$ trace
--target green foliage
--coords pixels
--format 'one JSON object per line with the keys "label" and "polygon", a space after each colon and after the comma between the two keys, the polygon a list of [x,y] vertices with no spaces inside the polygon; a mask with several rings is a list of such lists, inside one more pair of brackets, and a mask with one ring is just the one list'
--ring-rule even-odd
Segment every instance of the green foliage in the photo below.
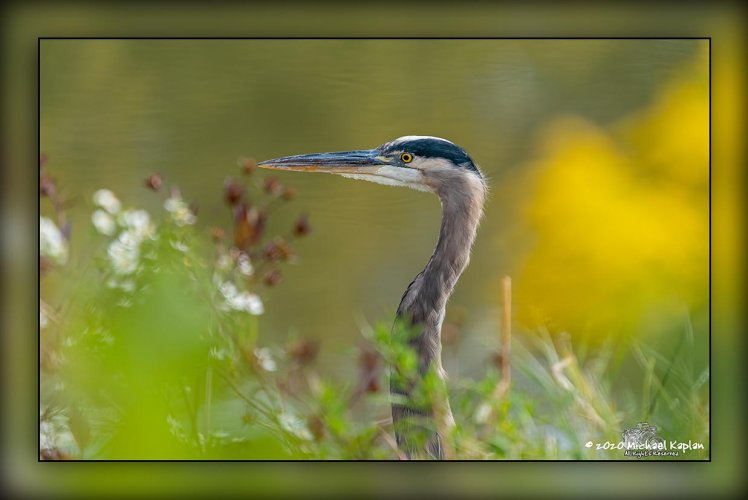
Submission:
{"label": "green foliage", "polygon": [[[165,202],[168,214],[155,220],[131,208],[116,215],[116,229],[95,237],[102,243],[93,262],[99,272],[69,277],[63,264],[45,268],[45,273],[59,273],[71,281],[64,297],[42,287],[41,326],[42,374],[41,453],[42,458],[134,459],[395,459],[399,457],[388,409],[397,396],[389,395],[388,382],[410,389],[412,405],[439,412],[439,401],[450,401],[457,425],[444,436],[457,459],[623,459],[621,449],[597,448],[599,443],[620,443],[623,431],[641,421],[653,423],[665,439],[702,442],[706,449],[685,451],[679,458],[708,457],[708,370],[704,360],[696,355],[693,328],[688,321],[672,356],[665,356],[650,346],[639,344],[627,347],[573,345],[569,336],[542,331],[514,337],[511,360],[513,379],[506,391],[497,390],[503,380],[493,365],[488,363],[477,378],[454,378],[445,383],[432,369],[418,376],[418,360],[410,342],[417,333],[406,321],[379,324],[364,333],[366,342],[359,355],[358,376],[347,381],[323,379],[315,367],[317,345],[301,338],[285,346],[258,346],[258,319],[263,309],[257,273],[260,266],[275,265],[284,251],[276,238],[272,252],[255,252],[252,248],[264,248],[262,239],[237,249],[237,244],[207,243],[183,204],[172,193]],[[620,359],[636,363],[642,380],[620,380]]]}

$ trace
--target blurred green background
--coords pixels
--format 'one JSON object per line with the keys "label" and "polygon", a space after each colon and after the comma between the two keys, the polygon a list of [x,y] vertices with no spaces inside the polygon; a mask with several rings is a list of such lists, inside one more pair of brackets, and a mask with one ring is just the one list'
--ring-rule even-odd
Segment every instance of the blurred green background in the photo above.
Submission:
{"label": "blurred green background", "polygon": [[[467,149],[488,177],[492,192],[471,264],[451,302],[465,328],[460,343],[465,366],[472,365],[496,332],[500,277],[514,275],[519,318],[531,322],[537,315],[574,335],[667,335],[690,314],[704,332],[707,297],[707,110],[708,102],[707,41],[686,40],[304,40],[171,40],[42,40],[40,49],[40,149],[50,157],[50,168],[88,205],[87,194],[106,186],[131,204],[151,208],[157,203],[141,185],[152,171],[179,185],[184,198],[198,202],[202,227],[225,224],[230,216],[220,197],[225,178],[237,175],[236,159],[246,155],[260,160],[289,154],[373,147],[403,134],[446,136]],[[330,366],[345,365],[346,347],[358,343],[360,318],[372,321],[392,313],[409,281],[422,269],[434,245],[440,217],[438,200],[432,196],[331,177],[280,173],[277,178],[300,189],[294,209],[280,209],[274,224],[289,225],[299,208],[310,214],[315,234],[297,248],[304,264],[284,269],[284,285],[269,293],[261,328],[266,341],[279,341],[292,332],[320,339]],[[72,210],[74,228],[88,225],[89,210]]]}

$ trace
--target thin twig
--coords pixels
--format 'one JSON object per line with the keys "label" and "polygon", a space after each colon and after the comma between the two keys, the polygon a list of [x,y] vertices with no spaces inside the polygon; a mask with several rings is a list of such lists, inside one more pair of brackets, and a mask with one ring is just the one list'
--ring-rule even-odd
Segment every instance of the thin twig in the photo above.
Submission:
{"label": "thin twig", "polygon": [[235,394],[252,408],[257,411],[270,420],[277,420],[273,412],[266,408],[258,401],[252,400],[247,396],[231,381],[229,377],[223,374],[219,370],[218,374],[234,392]]}
{"label": "thin twig", "polygon": [[511,381],[511,365],[510,361],[511,349],[511,301],[512,303],[511,291],[512,285],[510,276],[505,276],[502,280],[501,311],[500,350],[498,358],[498,362],[500,371],[500,380],[494,389],[493,398],[489,414],[485,423],[484,432],[488,432],[496,426],[499,416],[499,408],[498,403],[507,397],[509,392]]}
{"label": "thin twig", "polygon": [[496,396],[501,399],[505,398],[508,393],[511,382],[511,330],[512,316],[511,312],[512,304],[512,284],[511,277],[505,276],[502,280],[502,302],[501,325],[501,350],[499,360],[501,376],[501,380],[497,387]]}

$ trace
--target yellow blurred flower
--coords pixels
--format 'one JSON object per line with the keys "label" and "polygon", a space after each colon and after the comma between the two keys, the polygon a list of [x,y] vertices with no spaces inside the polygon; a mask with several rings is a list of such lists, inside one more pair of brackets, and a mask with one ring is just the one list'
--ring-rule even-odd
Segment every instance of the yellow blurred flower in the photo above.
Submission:
{"label": "yellow blurred flower", "polygon": [[702,307],[708,302],[708,236],[709,114],[707,60],[701,57],[693,67],[689,67],[659,94],[652,105],[608,130],[574,117],[559,118],[543,132],[540,157],[524,170],[529,172],[524,189],[529,193],[523,212],[533,245],[517,274],[516,289],[520,317],[543,320],[572,331],[588,329],[603,335],[621,331],[634,332],[643,324],[661,323],[682,314],[686,308]]}

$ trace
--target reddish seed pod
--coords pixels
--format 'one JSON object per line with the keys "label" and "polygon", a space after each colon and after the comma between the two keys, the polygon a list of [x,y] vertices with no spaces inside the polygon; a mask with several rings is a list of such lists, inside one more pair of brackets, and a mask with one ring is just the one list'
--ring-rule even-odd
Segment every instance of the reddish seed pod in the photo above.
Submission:
{"label": "reddish seed pod", "polygon": [[46,171],[42,171],[40,175],[40,195],[42,196],[53,197],[56,192],[56,188],[55,183],[53,179]]}
{"label": "reddish seed pod", "polygon": [[242,198],[244,193],[243,187],[232,179],[230,178],[226,180],[224,188],[224,196],[227,203],[232,206],[236,205]]}
{"label": "reddish seed pod", "polygon": [[316,415],[313,415],[308,418],[307,425],[309,430],[314,437],[316,441],[320,440],[324,437],[325,433],[325,426],[324,422],[320,416]]}
{"label": "reddish seed pod", "polygon": [[215,227],[212,227],[210,232],[211,236],[211,239],[215,242],[219,242],[223,240],[225,236],[225,232],[223,228],[218,227],[214,226]]}
{"label": "reddish seed pod", "polygon": [[271,261],[283,261],[287,260],[293,255],[293,251],[286,241],[280,237],[276,237],[273,241],[266,244],[264,250],[264,254],[267,259]]}
{"label": "reddish seed pod", "polygon": [[244,249],[252,243],[255,233],[255,228],[251,221],[250,212],[246,205],[242,204],[243,205],[237,205],[234,209],[234,244],[237,248]]}
{"label": "reddish seed pod", "polygon": [[162,185],[163,181],[161,174],[154,173],[147,178],[145,182],[146,187],[154,191],[159,191]]}
{"label": "reddish seed pod", "polygon": [[374,371],[378,368],[380,360],[379,354],[375,351],[371,349],[366,349],[361,352],[360,359],[360,363],[363,369],[367,374]]}
{"label": "reddish seed pod", "polygon": [[283,238],[276,238],[265,246],[265,258],[272,262],[280,260],[286,260],[293,255],[293,252],[288,244]]}
{"label": "reddish seed pod", "polygon": [[283,198],[288,201],[289,201],[295,198],[297,194],[297,190],[294,188],[290,187],[286,187],[283,192]]}
{"label": "reddish seed pod", "polygon": [[248,207],[245,203],[234,207],[234,245],[238,248],[243,249],[258,242],[263,234],[267,215],[264,210],[253,207]]}
{"label": "reddish seed pod", "polygon": [[273,269],[267,273],[264,278],[264,283],[268,286],[272,287],[275,286],[281,282],[281,275],[279,269]]}
{"label": "reddish seed pod", "polygon": [[308,215],[302,214],[295,222],[293,231],[295,235],[299,237],[307,235],[311,230],[308,219]]}
{"label": "reddish seed pod", "polygon": [[293,251],[287,241],[277,236],[274,240],[275,247],[280,259],[284,261],[288,259],[293,256]]}
{"label": "reddish seed pod", "polygon": [[240,166],[242,171],[245,175],[249,175],[253,173],[258,167],[256,161],[252,158],[245,158],[240,161]]}
{"label": "reddish seed pod", "polygon": [[296,342],[289,347],[288,351],[294,360],[295,359],[300,365],[306,365],[312,363],[316,358],[319,351],[319,345],[316,341],[308,339],[303,339]]}
{"label": "reddish seed pod", "polygon": [[50,270],[52,266],[48,259],[43,256],[40,256],[39,261],[39,270],[41,275],[47,274],[45,273]]}
{"label": "reddish seed pod", "polygon": [[504,365],[504,357],[502,353],[500,352],[494,352],[491,356],[491,362],[495,367],[500,368]]}
{"label": "reddish seed pod", "polygon": [[265,179],[265,192],[273,196],[279,196],[283,191],[283,187],[279,181],[273,177],[269,177]]}
{"label": "reddish seed pod", "polygon": [[264,209],[260,208],[253,211],[254,216],[255,232],[255,237],[252,241],[253,244],[259,240],[263,234],[267,219],[267,213]]}
{"label": "reddish seed pod", "polygon": [[281,256],[279,251],[277,247],[274,242],[270,242],[265,245],[264,252],[265,257],[272,262],[280,260]]}

